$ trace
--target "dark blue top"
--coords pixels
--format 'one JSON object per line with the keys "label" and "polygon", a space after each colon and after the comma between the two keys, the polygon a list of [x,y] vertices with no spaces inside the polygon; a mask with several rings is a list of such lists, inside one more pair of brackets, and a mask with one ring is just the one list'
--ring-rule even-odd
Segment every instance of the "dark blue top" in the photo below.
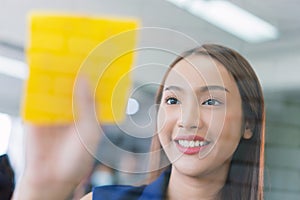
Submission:
{"label": "dark blue top", "polygon": [[166,190],[169,182],[170,172],[170,170],[167,170],[161,174],[155,181],[148,185],[139,186],[137,187],[133,186],[117,185],[106,186],[96,187],[93,190],[93,200],[161,200],[165,199]]}

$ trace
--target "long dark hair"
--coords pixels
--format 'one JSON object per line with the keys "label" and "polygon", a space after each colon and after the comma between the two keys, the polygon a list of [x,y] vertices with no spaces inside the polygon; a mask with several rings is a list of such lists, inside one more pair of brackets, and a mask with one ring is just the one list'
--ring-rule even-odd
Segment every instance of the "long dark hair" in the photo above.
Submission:
{"label": "long dark hair", "polygon": [[[235,200],[263,200],[263,181],[264,159],[264,129],[265,125],[264,100],[262,90],[258,79],[254,71],[248,61],[237,52],[229,48],[220,45],[212,44],[205,44],[201,46],[185,52],[176,59],[169,67],[157,92],[156,100],[156,104],[160,106],[164,84],[167,77],[172,68],[181,60],[191,55],[204,55],[210,57],[224,66],[234,79],[238,87],[242,102],[242,106],[244,122],[247,122],[253,133],[253,136],[249,139],[241,138],[240,142],[232,158],[225,185],[220,192],[220,196],[222,200],[228,199]],[[166,167],[159,167],[166,165],[161,163],[163,162],[166,156],[160,144],[157,134],[152,139],[151,152],[159,152],[160,155],[154,154],[151,156],[150,163],[150,169],[159,169],[151,172],[151,181],[160,174]]]}

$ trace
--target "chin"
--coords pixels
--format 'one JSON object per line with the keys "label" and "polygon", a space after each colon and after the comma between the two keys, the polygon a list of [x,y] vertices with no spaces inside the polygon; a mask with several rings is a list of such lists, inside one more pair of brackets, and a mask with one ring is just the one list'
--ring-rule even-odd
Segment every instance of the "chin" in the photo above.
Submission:
{"label": "chin", "polygon": [[209,165],[208,167],[205,162],[203,162],[200,160],[194,160],[198,158],[193,159],[193,160],[189,159],[186,159],[182,157],[173,163],[173,168],[177,168],[176,169],[178,172],[187,176],[197,177],[200,176],[208,171],[210,171],[209,169]]}

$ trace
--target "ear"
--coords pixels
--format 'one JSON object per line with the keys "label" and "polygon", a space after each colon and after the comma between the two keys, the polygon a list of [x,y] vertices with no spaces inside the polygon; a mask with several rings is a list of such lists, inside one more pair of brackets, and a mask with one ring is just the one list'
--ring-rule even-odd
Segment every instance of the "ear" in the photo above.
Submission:
{"label": "ear", "polygon": [[251,129],[250,128],[246,128],[244,132],[243,137],[245,139],[251,139],[253,135],[253,133]]}
{"label": "ear", "polygon": [[248,122],[247,122],[245,126],[245,129],[243,134],[243,138],[246,139],[251,139],[253,135],[252,127],[251,129]]}
{"label": "ear", "polygon": [[247,140],[251,139],[253,135],[253,131],[252,130],[254,129],[253,125],[254,124],[248,121],[246,121],[245,126],[244,135],[243,133],[243,138]]}

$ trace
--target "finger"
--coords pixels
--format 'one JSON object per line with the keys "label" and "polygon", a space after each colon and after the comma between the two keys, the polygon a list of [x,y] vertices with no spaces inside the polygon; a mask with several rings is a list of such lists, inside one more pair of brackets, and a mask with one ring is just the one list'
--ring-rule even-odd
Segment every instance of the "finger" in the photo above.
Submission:
{"label": "finger", "polygon": [[98,123],[96,110],[95,99],[92,92],[91,87],[86,77],[80,77],[77,82],[75,90],[75,104],[77,108],[76,125],[77,133],[81,142],[90,153],[94,153],[96,151],[102,131]]}
{"label": "finger", "polygon": [[75,112],[76,118],[80,121],[88,121],[93,120],[93,122],[96,118],[96,109],[95,100],[94,96],[92,92],[92,89],[86,77],[80,76],[77,80],[75,87],[74,94],[75,99],[74,97],[75,108],[77,108],[77,112]]}

